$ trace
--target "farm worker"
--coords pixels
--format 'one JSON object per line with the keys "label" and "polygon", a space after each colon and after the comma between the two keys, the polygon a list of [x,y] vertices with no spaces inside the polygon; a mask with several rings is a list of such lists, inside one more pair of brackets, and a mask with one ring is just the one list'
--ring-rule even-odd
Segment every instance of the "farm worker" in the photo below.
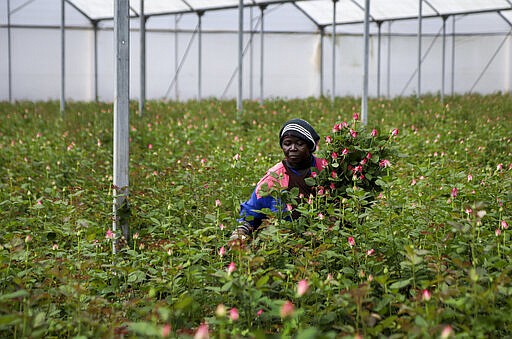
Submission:
{"label": "farm worker", "polygon": [[[244,240],[259,227],[266,215],[259,211],[266,209],[276,213],[282,206],[273,196],[263,194],[262,189],[271,188],[277,183],[283,190],[290,190],[296,187],[299,189],[299,196],[307,198],[315,194],[314,188],[305,183],[305,178],[311,177],[313,167],[320,171],[328,164],[325,159],[317,158],[312,154],[317,148],[320,137],[314,129],[307,121],[295,118],[285,122],[279,133],[280,146],[284,154],[284,159],[269,169],[259,181],[249,199],[241,204],[239,224],[231,237],[231,241]],[[292,218],[299,216],[292,211]],[[283,208],[289,211],[290,206]]]}

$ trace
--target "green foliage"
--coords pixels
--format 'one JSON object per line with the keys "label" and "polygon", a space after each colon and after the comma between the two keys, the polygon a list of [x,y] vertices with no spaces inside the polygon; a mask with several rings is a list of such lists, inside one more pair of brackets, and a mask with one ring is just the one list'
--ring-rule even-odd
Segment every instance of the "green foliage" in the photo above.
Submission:
{"label": "green foliage", "polygon": [[[103,103],[68,103],[66,116],[60,117],[58,102],[0,103],[0,220],[0,333],[7,337],[192,337],[196,332],[209,331],[210,337],[269,337],[326,338],[362,336],[369,337],[508,337],[512,336],[511,224],[512,191],[511,160],[512,101],[510,95],[485,96],[471,95],[447,98],[443,105],[434,97],[369,100],[369,130],[354,117],[355,98],[336,99],[276,100],[264,103],[246,102],[243,114],[237,114],[234,101],[148,102],[143,116],[135,115],[136,103],[132,103],[130,142],[130,225],[134,239],[116,255],[112,255],[112,239],[106,235],[112,224],[112,105]],[[292,117],[306,118],[328,142],[321,142],[318,156],[328,159],[328,167],[313,180],[323,192],[310,201],[297,202],[302,216],[290,223],[281,215],[270,215],[254,238],[243,246],[230,248],[226,245],[236,222],[240,202],[247,199],[259,178],[282,157],[277,134],[283,122]],[[297,192],[269,191],[283,200]],[[383,159],[390,161],[391,167],[381,166]],[[308,284],[299,294],[301,280]]]}

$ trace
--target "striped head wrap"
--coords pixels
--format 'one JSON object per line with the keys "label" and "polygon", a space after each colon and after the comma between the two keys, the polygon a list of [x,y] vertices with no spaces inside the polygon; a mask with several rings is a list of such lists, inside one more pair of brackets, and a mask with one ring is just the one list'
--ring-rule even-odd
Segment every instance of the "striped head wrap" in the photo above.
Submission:
{"label": "striped head wrap", "polygon": [[283,125],[279,133],[280,137],[280,143],[281,147],[284,136],[294,136],[306,141],[312,153],[316,150],[316,145],[320,138],[320,137],[311,125],[307,121],[300,119],[295,118],[288,121]]}

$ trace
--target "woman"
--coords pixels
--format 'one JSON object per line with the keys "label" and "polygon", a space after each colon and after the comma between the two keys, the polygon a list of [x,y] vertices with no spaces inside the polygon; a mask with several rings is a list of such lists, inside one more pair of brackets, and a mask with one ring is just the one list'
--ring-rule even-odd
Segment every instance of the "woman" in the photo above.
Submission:
{"label": "woman", "polygon": [[[273,196],[263,194],[262,189],[267,187],[270,188],[277,184],[284,190],[290,191],[293,188],[298,187],[300,196],[307,198],[315,194],[314,188],[306,184],[305,179],[311,176],[311,169],[315,167],[319,171],[323,169],[327,163],[325,159],[316,158],[313,154],[317,147],[320,137],[314,129],[307,121],[300,119],[293,119],[286,122],[282,127],[279,133],[280,145],[286,158],[268,170],[264,177],[259,181],[249,200],[241,204],[240,218],[239,220],[240,224],[231,236],[231,240],[244,240],[257,229],[266,217],[264,213],[258,212],[264,209],[268,209],[273,212],[277,212],[281,208],[279,203]],[[293,212],[291,217],[297,217]]]}

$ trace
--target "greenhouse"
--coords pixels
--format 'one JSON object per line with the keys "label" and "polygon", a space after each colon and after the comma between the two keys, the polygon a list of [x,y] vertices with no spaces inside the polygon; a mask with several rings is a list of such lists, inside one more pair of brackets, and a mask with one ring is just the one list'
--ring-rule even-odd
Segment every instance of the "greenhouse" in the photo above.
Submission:
{"label": "greenhouse", "polygon": [[4,0],[0,4],[0,333],[6,338],[295,338],[299,339],[378,338],[512,338],[512,92],[512,0]]}
{"label": "greenhouse", "polygon": [[[511,3],[506,0],[425,1],[409,0],[394,1],[390,0],[368,1],[368,40],[364,39],[365,25],[365,0],[264,1],[260,0],[232,1],[188,1],[138,0],[130,2],[130,98],[184,100],[210,97],[247,99],[272,98],[299,98],[325,96],[361,96],[367,78],[369,95],[391,97],[426,93],[449,94],[509,92],[511,87]],[[30,99],[35,100],[59,99],[112,101],[114,72],[113,1],[47,0],[5,0],[0,11],[0,36],[2,41],[0,98],[6,100]]]}

